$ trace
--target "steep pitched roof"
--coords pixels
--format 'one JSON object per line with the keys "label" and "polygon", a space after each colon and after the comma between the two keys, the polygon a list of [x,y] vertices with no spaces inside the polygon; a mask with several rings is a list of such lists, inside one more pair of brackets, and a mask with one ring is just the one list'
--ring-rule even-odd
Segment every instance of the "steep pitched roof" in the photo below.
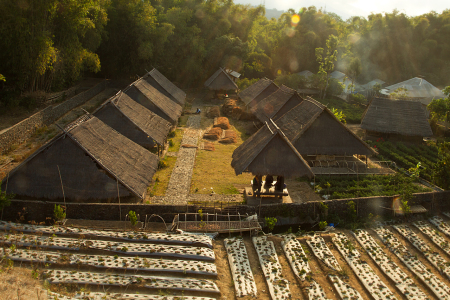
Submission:
{"label": "steep pitched roof", "polygon": [[[241,92],[239,94],[240,99],[247,105],[251,107],[255,105],[261,100],[265,98],[279,88],[271,79],[263,78],[258,81],[245,89]],[[258,98],[259,101],[253,101]]]}
{"label": "steep pitched roof", "polygon": [[224,69],[220,68],[203,84],[207,87],[212,90],[236,90],[239,88],[236,84],[230,77]]}
{"label": "steep pitched roof", "polygon": [[433,135],[431,128],[428,122],[425,110],[420,102],[404,100],[396,100],[381,98],[374,98],[364,113],[361,124],[361,128],[366,130],[378,132],[389,133],[411,136],[417,136],[428,137]]}
{"label": "steep pitched roof", "polygon": [[[170,122],[175,123],[181,115],[182,111],[182,107],[171,99],[160,92],[154,87],[142,78],[129,85],[124,91],[130,98],[146,107],[150,110],[164,118]],[[163,115],[160,114],[161,111]]]}
{"label": "steep pitched roof", "polygon": [[[112,97],[94,112],[93,114],[109,126],[128,138],[139,144],[139,139],[130,131],[136,129],[137,129],[143,133],[143,135],[152,139],[158,144],[163,145],[171,127],[171,123],[162,118],[132,99],[127,94],[120,92]],[[109,108],[112,108],[118,111],[125,118],[119,118],[109,113]],[[128,122],[130,124],[124,124],[124,120]]]}
{"label": "steep pitched roof", "polygon": [[369,155],[375,153],[372,149],[336,118],[332,112],[327,107],[313,99],[309,97],[301,103],[282,116],[276,123],[296,148],[302,155],[315,155],[319,154],[328,155],[347,155],[360,154]]}
{"label": "steep pitched roof", "polygon": [[270,126],[268,122],[234,151],[231,164],[235,171],[236,175],[246,172],[250,172],[256,175],[265,175],[269,174],[288,177],[313,176],[311,169],[300,154],[282,132],[275,124],[270,121]]}
{"label": "steep pitched roof", "polygon": [[277,90],[251,108],[251,112],[262,122],[266,122],[270,119],[276,120],[275,116],[286,106],[284,110],[287,112],[298,104],[302,102],[302,99],[295,90],[289,88],[283,85]]}
{"label": "steep pitched roof", "polygon": [[182,106],[184,105],[186,97],[186,93],[179,88],[169,80],[154,67],[151,71],[146,74],[143,78],[153,86],[159,91],[168,97],[169,97]]}
{"label": "steep pitched roof", "polygon": [[[84,115],[66,127],[64,132],[55,137],[52,141],[44,145],[11,172],[9,180],[8,191],[18,194],[32,197],[49,199],[62,198],[60,179],[58,175],[60,169],[66,197],[74,201],[85,201],[89,199],[104,199],[116,198],[118,191],[122,197],[133,194],[143,199],[147,188],[150,183],[158,165],[159,158],[144,148],[128,139],[111,128],[92,115]],[[116,183],[120,187],[117,192]]]}
{"label": "steep pitched roof", "polygon": [[412,98],[420,98],[417,100],[426,105],[427,105],[434,99],[444,98],[445,96],[442,91],[437,88],[430,83],[423,79],[415,77],[415,78],[410,79],[387,87],[381,92],[388,95],[394,91],[399,88],[407,88],[407,97]]}
{"label": "steep pitched roof", "polygon": [[360,86],[365,89],[369,89],[373,88],[376,84],[380,84],[381,85],[385,84],[385,82],[379,79],[375,79],[363,85]]}
{"label": "steep pitched roof", "polygon": [[339,71],[335,71],[330,74],[331,79],[332,78],[334,78],[340,81],[342,81],[347,75]]}

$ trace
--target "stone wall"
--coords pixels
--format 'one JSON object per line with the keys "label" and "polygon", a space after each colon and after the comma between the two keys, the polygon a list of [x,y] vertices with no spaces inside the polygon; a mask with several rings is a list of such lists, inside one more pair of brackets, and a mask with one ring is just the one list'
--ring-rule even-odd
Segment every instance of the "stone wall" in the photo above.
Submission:
{"label": "stone wall", "polygon": [[38,128],[52,124],[56,120],[71,110],[87,101],[105,89],[107,82],[105,80],[88,90],[84,91],[60,104],[55,106],[50,106],[42,110],[26,119],[7,129],[6,129],[0,133],[0,154],[10,149],[13,144],[20,144],[29,138]]}
{"label": "stone wall", "polygon": [[[315,220],[320,212],[318,202],[307,202],[298,204],[278,204],[264,205],[260,208],[256,206],[239,205],[236,211],[243,215],[251,215],[256,213],[261,217],[275,217],[290,220],[285,222],[292,224]],[[394,197],[368,197],[361,198],[323,201],[328,205],[328,212],[335,214],[342,219],[347,218],[348,201],[355,201],[358,217],[365,218],[370,214],[384,216],[393,216],[391,206]],[[35,221],[40,222],[45,221],[47,217],[53,217],[54,204],[64,204],[60,203],[28,200],[12,200],[10,206],[5,208],[3,214],[3,220],[16,221],[19,217],[19,212],[25,216],[25,221]],[[102,220],[119,220],[119,204],[115,203],[107,204],[67,203],[67,217],[73,219]],[[140,220],[145,222],[145,216],[155,214],[162,216],[166,222],[171,222],[176,214],[191,213],[197,212],[198,206],[188,205],[159,205],[137,204],[120,204],[122,219],[131,209],[140,215]],[[433,213],[444,211],[450,211],[450,191],[426,193],[415,194],[410,204],[420,204]],[[235,214],[234,208],[229,214]],[[215,212],[220,213],[220,209]]]}

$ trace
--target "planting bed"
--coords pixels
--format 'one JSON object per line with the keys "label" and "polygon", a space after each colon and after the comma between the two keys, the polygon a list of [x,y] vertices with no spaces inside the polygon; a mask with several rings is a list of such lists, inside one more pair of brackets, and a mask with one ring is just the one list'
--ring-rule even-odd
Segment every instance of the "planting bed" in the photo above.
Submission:
{"label": "planting bed", "polygon": [[90,300],[140,300],[201,300],[215,300],[215,298],[200,297],[186,296],[166,296],[156,295],[134,294],[105,293],[93,292],[78,292],[72,297],[66,296],[51,292],[47,292],[47,299],[50,300],[85,300],[89,299]]}
{"label": "planting bed", "polygon": [[197,261],[174,260],[160,259],[150,259],[138,257],[132,257],[96,255],[88,255],[39,251],[23,249],[7,249],[0,248],[0,256],[16,261],[30,262],[34,263],[65,264],[87,267],[92,267],[104,269],[126,270],[165,273],[173,273],[195,275],[217,276],[216,266],[212,263]]}
{"label": "planting bed", "polygon": [[220,294],[218,287],[212,282],[208,280],[197,279],[171,278],[166,277],[142,276],[115,274],[110,274],[87,272],[60,270],[52,270],[45,273],[45,276],[50,283],[55,284],[77,284],[84,285],[107,286],[127,286],[133,284],[143,284],[145,288],[152,289],[175,290],[190,292],[200,292]]}
{"label": "planting bed", "polygon": [[[437,216],[435,216],[429,219],[429,221],[434,225],[441,231],[445,234],[445,235],[450,236],[450,226],[446,223],[445,223],[443,219]],[[450,218],[450,214],[446,212],[443,213],[443,214],[448,217]]]}
{"label": "planting bed", "polygon": [[[450,299],[450,290],[439,278],[429,271],[426,267],[416,256],[412,255],[408,249],[395,237],[391,231],[383,227],[377,227],[373,229],[379,235],[383,242],[416,276],[422,280],[424,284],[428,286],[431,291],[440,299]],[[403,225],[404,226],[394,226],[402,235],[408,239],[412,232],[408,227],[409,232],[402,228],[407,227]],[[419,247],[416,240],[412,244],[416,243],[415,248]]]}
{"label": "planting bed", "polygon": [[332,283],[337,291],[340,297],[345,300],[349,299],[354,300],[361,300],[363,299],[359,292],[348,284],[339,278],[339,276],[335,275],[328,275],[329,278]]}
{"label": "planting bed", "polygon": [[336,236],[332,238],[333,243],[349,265],[364,286],[370,293],[374,299],[379,300],[396,299],[396,298],[383,281],[377,276],[373,270],[365,261],[361,260],[361,256],[344,233],[339,232],[334,235]]}
{"label": "planting bed", "polygon": [[414,300],[423,300],[428,298],[407,274],[402,271],[387,255],[366,230],[357,230],[354,233],[355,238],[366,251],[371,258],[383,272],[387,276],[394,282],[396,286],[407,299]]}
{"label": "planting bed", "polygon": [[160,244],[185,245],[201,247],[207,247],[212,248],[212,242],[211,238],[205,235],[180,234],[158,233],[151,233],[136,231],[117,231],[95,230],[61,226],[48,226],[34,225],[6,222],[0,221],[0,230],[34,233],[41,233],[51,235],[73,236],[87,238],[93,238],[110,239],[149,243]]}
{"label": "planting bed", "polygon": [[290,299],[291,295],[289,289],[289,285],[287,280],[283,278],[282,267],[279,261],[277,256],[275,247],[272,241],[268,241],[266,236],[259,237],[253,237],[252,241],[258,255],[260,264],[264,274],[269,290],[272,300]]}
{"label": "planting bed", "polygon": [[417,228],[424,234],[433,241],[434,244],[449,255],[450,255],[450,249],[449,244],[446,239],[441,236],[440,237],[440,232],[436,230],[434,230],[430,224],[422,221],[418,221],[413,223],[413,225]]}
{"label": "planting bed", "polygon": [[298,280],[305,281],[307,275],[312,273],[308,263],[308,259],[305,253],[299,240],[296,239],[295,235],[286,235],[282,237],[284,239],[281,243],[284,252],[289,262],[292,269]]}
{"label": "planting bed", "polygon": [[163,256],[166,257],[214,261],[215,257],[212,249],[201,247],[196,247],[168,245],[133,243],[112,242],[97,240],[90,240],[70,238],[47,237],[34,235],[12,234],[0,234],[0,242],[7,244],[13,244],[24,247],[34,247],[42,249],[72,250],[93,249],[120,253],[126,255],[154,256],[159,257]]}
{"label": "planting bed", "polygon": [[321,236],[317,235],[315,235],[309,240],[307,240],[307,243],[312,250],[315,256],[327,266],[333,270],[337,271],[341,271],[342,270],[333,254],[332,253],[329,249],[324,240]]}
{"label": "planting bed", "polygon": [[237,238],[232,238],[230,239],[225,239],[224,243],[227,253],[236,293],[236,297],[240,297],[248,295],[252,295],[256,297],[257,293],[257,290],[247,253],[243,239]]}
{"label": "planting bed", "polygon": [[324,300],[328,300],[328,298],[326,298],[325,292],[323,289],[316,281],[313,280],[309,283],[311,284],[307,287],[306,288],[309,300],[317,300],[315,299]]}

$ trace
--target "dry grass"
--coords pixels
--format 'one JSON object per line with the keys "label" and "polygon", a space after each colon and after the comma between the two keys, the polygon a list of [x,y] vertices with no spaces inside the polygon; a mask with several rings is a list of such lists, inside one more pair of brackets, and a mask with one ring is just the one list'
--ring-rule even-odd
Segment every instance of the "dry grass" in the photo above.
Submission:
{"label": "dry grass", "polygon": [[170,157],[166,156],[162,161],[166,163],[167,165],[165,168],[157,170],[153,178],[154,178],[154,185],[149,187],[150,191],[151,191],[149,196],[164,196],[168,185],[171,174],[176,163],[176,157]]}
{"label": "dry grass", "polygon": [[180,148],[183,132],[181,129],[177,129],[176,131],[175,129],[175,136],[172,138],[168,139],[169,141],[172,140],[173,144],[172,146],[169,145],[168,151],[171,152],[178,152]]}
{"label": "dry grass", "polygon": [[43,288],[43,284],[42,280],[36,279],[32,276],[32,269],[21,267],[14,267],[10,268],[2,267],[0,274],[0,300],[10,300],[14,299],[27,300],[42,300],[46,299],[46,294]]}
{"label": "dry grass", "polygon": [[[231,167],[232,155],[234,151],[243,141],[241,138],[242,134],[238,132],[238,139],[236,144],[226,144],[214,143],[215,151],[210,151],[198,150],[195,162],[191,184],[191,193],[208,194],[213,190],[217,194],[238,194],[239,190],[238,189],[245,185],[248,185],[253,177],[251,174],[244,174],[236,176],[233,168]],[[232,130],[238,131],[234,126]]]}

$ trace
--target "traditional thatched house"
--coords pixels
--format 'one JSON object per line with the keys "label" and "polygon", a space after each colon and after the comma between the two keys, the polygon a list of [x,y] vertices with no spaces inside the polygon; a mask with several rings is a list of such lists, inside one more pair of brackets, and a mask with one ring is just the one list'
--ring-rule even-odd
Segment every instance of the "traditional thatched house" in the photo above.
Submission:
{"label": "traditional thatched house", "polygon": [[186,93],[176,86],[155,68],[142,77],[161,93],[168,97],[174,101],[181,106],[184,106],[186,97]]}
{"label": "traditional thatched house", "polygon": [[279,118],[297,105],[301,103],[303,100],[298,93],[294,90],[282,85],[279,89],[264,99],[259,102],[251,108],[251,112],[263,123],[271,119],[275,121],[279,119]]}
{"label": "traditional thatched house", "polygon": [[389,86],[380,91],[381,93],[388,96],[393,92],[399,88],[403,88],[406,89],[406,96],[412,100],[418,101],[427,106],[433,99],[446,98],[442,91],[437,88],[430,83],[423,79],[416,77],[390,86]]}
{"label": "traditional thatched house", "polygon": [[236,175],[246,172],[251,172],[252,174],[261,176],[269,174],[288,178],[292,177],[313,176],[311,169],[300,154],[286,137],[284,133],[271,121],[269,121],[235,150],[232,156],[232,160],[231,164],[235,171]]}
{"label": "traditional thatched house", "polygon": [[237,72],[230,69],[227,69],[225,70],[227,73],[235,82],[240,78],[241,74]]}
{"label": "traditional thatched house", "polygon": [[271,80],[266,78],[263,78],[258,81],[239,93],[240,98],[245,104],[248,109],[252,108],[254,106],[262,100],[267,97],[274,92],[278,90],[279,87]]}
{"label": "traditional thatched house", "polygon": [[239,88],[238,87],[234,81],[230,76],[223,68],[219,68],[204,84],[205,86],[211,90],[217,91],[224,90],[222,91],[231,90],[236,90]]}
{"label": "traditional thatched house", "polygon": [[182,112],[182,107],[174,101],[160,92],[143,78],[140,78],[125,89],[124,88],[124,93],[134,100],[142,105],[162,118],[163,118],[173,124],[177,122]]}
{"label": "traditional thatched house", "polygon": [[276,123],[302,156],[306,159],[305,155],[313,158],[319,156],[351,156],[356,154],[361,155],[370,155],[374,153],[372,149],[342,123],[333,114],[327,107],[311,98],[307,98],[301,103],[279,118]]}
{"label": "traditional thatched house", "polygon": [[433,135],[431,128],[427,119],[425,109],[420,102],[404,100],[396,100],[381,98],[374,98],[370,103],[363,115],[361,124],[361,128],[365,130],[367,136],[378,137],[382,137],[386,139],[407,141],[414,142],[422,142],[423,137],[429,137]]}
{"label": "traditional thatched house", "polygon": [[152,112],[137,102],[133,100],[126,94],[119,92],[100,107],[93,113],[100,120],[132,141],[148,149],[155,147],[157,145],[163,147],[166,141],[166,138],[172,126],[169,122]]}
{"label": "traditional thatched house", "polygon": [[[92,115],[86,115],[66,127],[65,131],[43,146],[23,162],[10,173],[7,182],[7,192],[15,194],[22,199],[62,200],[65,196],[66,201],[73,202],[117,202],[120,194],[120,201],[135,201],[143,199],[158,165],[158,157],[114,130]],[[1,188],[6,189],[6,180]]]}

